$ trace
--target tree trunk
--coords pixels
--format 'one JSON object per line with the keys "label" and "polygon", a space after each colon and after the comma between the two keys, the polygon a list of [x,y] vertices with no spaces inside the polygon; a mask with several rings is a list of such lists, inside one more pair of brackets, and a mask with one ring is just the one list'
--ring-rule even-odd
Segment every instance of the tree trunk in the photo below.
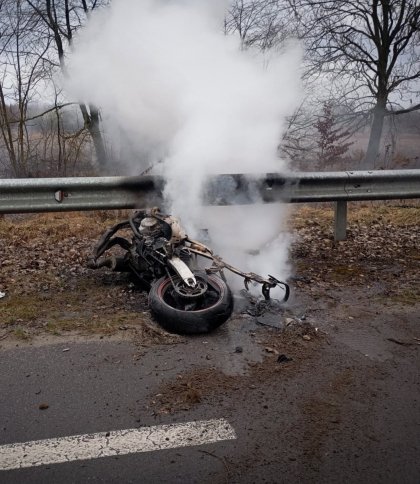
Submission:
{"label": "tree trunk", "polygon": [[103,137],[100,128],[100,118],[98,109],[93,105],[89,105],[89,113],[86,105],[81,103],[79,106],[81,110],[84,121],[84,124],[88,131],[92,139],[94,145],[97,161],[98,168],[105,169],[108,167],[108,158]]}
{"label": "tree trunk", "polygon": [[107,154],[105,149],[104,142],[102,135],[99,128],[99,122],[95,122],[90,125],[88,129],[92,139],[95,149],[98,167],[103,171],[103,170],[108,168],[107,159]]}
{"label": "tree trunk", "polygon": [[373,111],[373,117],[367,150],[366,155],[363,161],[363,169],[371,169],[375,168],[375,161],[377,160],[379,152],[379,147],[381,139],[385,115],[386,113],[386,98],[378,99],[377,103]]}
{"label": "tree trunk", "polygon": [[[65,56],[63,38],[67,39],[69,45],[72,46],[73,34],[72,27],[70,23],[70,15],[71,7],[68,1],[66,0],[64,4],[66,25],[65,30],[61,29],[57,17],[55,0],[45,0],[45,5],[46,13],[44,17],[43,11],[35,6],[30,0],[28,2],[34,10],[44,21],[52,32],[55,43],[57,48],[60,65],[64,77],[67,77],[67,71],[65,61]],[[95,149],[97,165],[102,170],[108,168],[108,159],[105,147],[105,143],[100,128],[100,118],[98,109],[94,105],[89,105],[89,112],[86,104],[80,103],[79,105],[83,118],[85,127],[89,132]],[[82,0],[82,6],[87,16],[90,11],[86,2]],[[92,10],[96,7],[96,0],[90,10]]]}

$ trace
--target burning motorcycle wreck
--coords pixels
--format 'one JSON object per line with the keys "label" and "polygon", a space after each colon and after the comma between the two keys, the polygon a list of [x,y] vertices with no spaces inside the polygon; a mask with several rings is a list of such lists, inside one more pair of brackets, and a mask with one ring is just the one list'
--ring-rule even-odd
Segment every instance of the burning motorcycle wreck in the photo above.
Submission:
{"label": "burning motorcycle wreck", "polygon": [[[271,288],[280,287],[284,292],[283,302],[288,300],[290,286],[270,275],[265,278],[252,272],[246,273],[234,267],[213,253],[211,249],[202,243],[189,238],[177,218],[160,212],[158,208],[134,212],[128,219],[113,226],[105,232],[95,247],[93,255],[87,263],[91,269],[106,267],[112,270],[131,273],[138,284],[149,292],[149,306],[155,319],[162,327],[171,332],[183,334],[197,334],[210,332],[228,320],[233,310],[233,298],[224,273],[227,270],[243,278],[245,287],[248,291],[249,283],[260,284],[264,298],[269,301]],[[116,245],[123,249],[123,255],[105,254]],[[129,229],[128,239],[117,233]]]}

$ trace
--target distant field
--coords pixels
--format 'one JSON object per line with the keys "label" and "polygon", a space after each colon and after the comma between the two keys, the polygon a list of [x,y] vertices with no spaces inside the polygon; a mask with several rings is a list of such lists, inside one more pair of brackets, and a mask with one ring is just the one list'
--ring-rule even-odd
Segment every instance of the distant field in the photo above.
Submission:
{"label": "distant field", "polygon": [[[410,133],[402,133],[396,135],[393,140],[391,136],[385,134],[381,143],[381,151],[376,168],[381,169],[395,168],[420,169],[420,134]],[[366,148],[368,144],[369,133],[363,133],[357,135],[354,140],[354,144],[351,146],[350,151],[352,157],[356,157],[363,152],[366,152]]]}

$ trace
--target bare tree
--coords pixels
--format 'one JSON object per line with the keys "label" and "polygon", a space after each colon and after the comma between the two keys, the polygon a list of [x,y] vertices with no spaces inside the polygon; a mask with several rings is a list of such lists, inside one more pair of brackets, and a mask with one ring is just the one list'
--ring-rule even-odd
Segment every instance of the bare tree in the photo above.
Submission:
{"label": "bare tree", "polygon": [[378,154],[385,116],[392,114],[397,115],[420,109],[420,103],[413,102],[413,98],[419,95],[418,83],[420,79],[420,6],[417,0],[290,0],[291,6],[300,25],[300,36],[305,39],[313,74],[325,74],[345,87],[346,95],[356,103],[356,115],[365,115],[369,113],[371,120],[371,129],[365,161],[366,166],[372,166]]}
{"label": "bare tree", "polygon": [[[66,66],[65,59],[67,47],[71,47],[75,31],[83,25],[87,18],[94,9],[109,3],[107,0],[26,0],[36,14],[42,21],[48,29],[55,45],[61,70],[66,76]],[[83,117],[85,127],[89,132],[95,147],[96,156],[99,165],[103,166],[107,164],[108,159],[104,141],[100,127],[100,116],[99,109],[92,104],[87,105],[81,102],[79,106]]]}
{"label": "bare tree", "polygon": [[82,158],[86,159],[89,154],[89,131],[84,127],[84,123],[77,120],[71,103],[63,103],[61,94],[54,85],[54,75],[58,69],[56,52],[51,47],[53,40],[47,27],[40,17],[25,0],[0,0],[0,163],[3,173],[17,177],[75,174],[80,169]]}
{"label": "bare tree", "polygon": [[288,34],[287,23],[287,19],[284,15],[287,6],[283,0],[234,0],[229,7],[225,20],[225,33],[229,34],[234,33],[239,34],[243,48],[255,47],[264,51],[279,45],[284,41]]}
{"label": "bare tree", "polygon": [[32,123],[33,133],[31,137],[32,153],[31,173],[35,176],[44,176],[47,172],[49,176],[73,176],[91,171],[87,163],[92,157],[90,151],[91,142],[89,136],[89,132],[76,120],[77,104],[73,103],[60,103],[61,93],[54,85],[54,105],[48,109],[44,110],[41,115],[36,115],[26,120]]}
{"label": "bare tree", "polygon": [[[2,2],[2,14],[0,24],[0,56],[1,60],[0,81],[0,134],[8,155],[12,171],[15,176],[25,176],[28,172],[28,165],[31,155],[30,133],[27,122],[28,107],[36,96],[46,72],[46,55],[49,48],[49,42],[38,29],[38,19],[24,6],[26,5],[20,0]],[[38,31],[39,35],[36,39],[33,35],[34,30]]]}

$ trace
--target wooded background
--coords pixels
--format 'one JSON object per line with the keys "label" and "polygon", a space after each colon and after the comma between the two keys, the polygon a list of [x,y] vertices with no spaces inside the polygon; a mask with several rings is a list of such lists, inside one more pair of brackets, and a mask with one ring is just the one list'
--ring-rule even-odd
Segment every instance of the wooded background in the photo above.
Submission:
{"label": "wooded background", "polygon": [[[263,52],[285,49],[290,39],[298,39],[304,47],[302,74],[306,94],[300,105],[288,119],[286,132],[279,141],[279,156],[290,160],[292,168],[306,170],[322,170],[420,168],[420,7],[417,0],[321,0],[233,0],[220,27],[224,34],[238,36],[243,49],[257,49]],[[120,174],[118,159],[101,125],[101,106],[66,101],[59,79],[66,77],[66,60],[76,32],[83,27],[94,10],[108,8],[111,0],[0,0],[0,177],[28,177]],[[53,93],[46,100],[39,92]]]}

